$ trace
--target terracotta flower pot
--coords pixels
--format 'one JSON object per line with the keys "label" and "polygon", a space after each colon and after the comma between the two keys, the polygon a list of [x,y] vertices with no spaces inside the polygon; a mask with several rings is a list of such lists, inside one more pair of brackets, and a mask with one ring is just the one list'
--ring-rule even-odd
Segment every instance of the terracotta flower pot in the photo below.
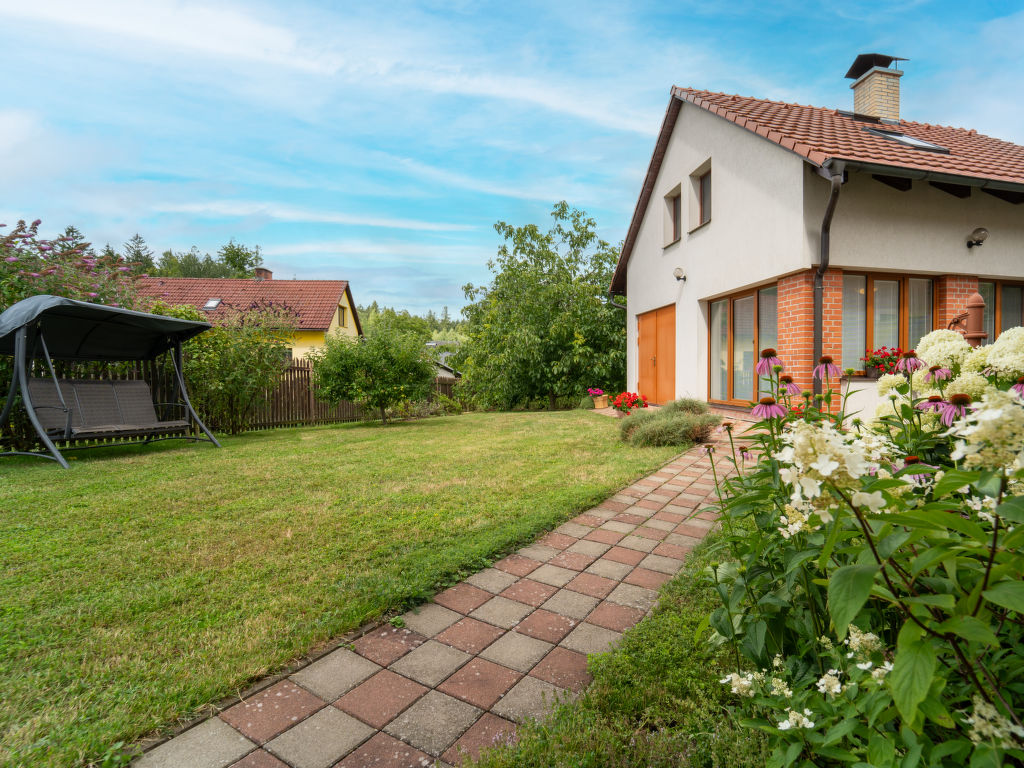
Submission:
{"label": "terracotta flower pot", "polygon": [[602,409],[608,407],[609,399],[607,395],[603,395],[601,396],[593,397],[593,405],[595,409]]}

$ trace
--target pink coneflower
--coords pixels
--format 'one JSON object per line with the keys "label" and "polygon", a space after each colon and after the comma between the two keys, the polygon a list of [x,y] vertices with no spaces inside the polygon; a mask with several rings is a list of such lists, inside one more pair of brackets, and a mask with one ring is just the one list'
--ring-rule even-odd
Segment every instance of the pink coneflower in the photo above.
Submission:
{"label": "pink coneflower", "polygon": [[792,376],[788,375],[784,375],[779,378],[780,384],[786,393],[787,394],[792,396],[801,394],[801,390],[799,386],[794,383]]}
{"label": "pink coneflower", "polygon": [[833,357],[826,355],[819,358],[819,364],[813,369],[812,376],[821,380],[831,377],[833,378],[841,376],[841,371],[838,366],[834,364]]}
{"label": "pink coneflower", "polygon": [[944,425],[948,427],[952,426],[954,419],[964,416],[972,401],[971,396],[966,394],[952,394],[948,402],[944,402],[937,410],[941,415],[941,420]]}
{"label": "pink coneflower", "polygon": [[930,367],[924,378],[926,382],[939,381],[944,381],[950,379],[952,376],[952,370],[938,365]]}
{"label": "pink coneflower", "polygon": [[[932,466],[923,463],[917,455],[907,455],[904,460],[904,468],[917,464],[923,467],[928,467]],[[925,483],[929,478],[928,474],[919,473],[909,475],[916,483]]]}
{"label": "pink coneflower", "polygon": [[904,353],[896,365],[896,372],[905,372],[909,374],[921,368],[925,367],[926,364],[918,358],[915,351],[912,350]]}
{"label": "pink coneflower", "polygon": [[938,395],[928,396],[927,400],[917,403],[916,408],[920,410],[930,410],[939,411],[945,403],[944,402],[942,397]]}
{"label": "pink coneflower", "polygon": [[1011,388],[1011,390],[1017,392],[1024,399],[1024,376],[1018,378],[1015,384]]}
{"label": "pink coneflower", "polygon": [[777,403],[775,399],[771,397],[762,397],[759,402],[751,411],[752,415],[760,419],[783,418],[787,415],[787,409],[783,406]]}
{"label": "pink coneflower", "polygon": [[782,366],[782,361],[778,358],[776,349],[771,348],[766,348],[760,352],[760,359],[755,368],[757,375],[766,377],[772,375],[774,366]]}

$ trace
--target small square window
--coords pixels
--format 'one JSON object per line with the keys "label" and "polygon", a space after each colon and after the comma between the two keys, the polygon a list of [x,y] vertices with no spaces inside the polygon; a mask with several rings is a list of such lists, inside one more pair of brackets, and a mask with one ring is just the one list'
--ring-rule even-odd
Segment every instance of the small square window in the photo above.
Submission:
{"label": "small square window", "polygon": [[699,224],[703,225],[707,223],[711,220],[711,206],[712,202],[711,191],[712,187],[711,180],[711,172],[709,171],[699,177],[699,202],[700,206],[699,215]]}
{"label": "small square window", "polygon": [[211,311],[217,309],[221,303],[222,300],[219,298],[211,298],[204,304],[203,309],[205,311]]}
{"label": "small square window", "polygon": [[665,247],[680,240],[682,235],[682,225],[681,186],[677,186],[665,196],[664,223],[664,237]]}
{"label": "small square window", "polygon": [[692,170],[689,176],[689,182],[690,192],[688,196],[689,215],[688,220],[688,231],[692,232],[702,227],[710,222],[712,211],[711,158],[709,158]]}
{"label": "small square window", "polygon": [[346,323],[346,316],[345,307],[339,306],[338,311],[338,321],[340,327],[345,327]]}

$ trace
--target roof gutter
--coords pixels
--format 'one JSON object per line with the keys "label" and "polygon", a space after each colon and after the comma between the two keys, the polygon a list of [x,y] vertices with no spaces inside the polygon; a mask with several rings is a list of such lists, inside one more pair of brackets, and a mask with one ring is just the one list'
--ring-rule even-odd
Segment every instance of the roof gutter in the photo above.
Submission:
{"label": "roof gutter", "polygon": [[614,298],[615,296],[614,291],[610,289],[608,292],[609,300],[608,302],[611,306],[625,310],[627,309],[626,305],[617,303]]}
{"label": "roof gutter", "polygon": [[[814,275],[813,288],[813,354],[815,366],[823,355],[823,304],[824,294],[823,279],[829,265],[830,255],[830,234],[831,226],[844,178],[844,167],[842,163],[833,163],[826,161],[822,170],[829,172],[830,191],[821,227],[819,265]],[[821,382],[814,380],[814,394],[821,394]]]}

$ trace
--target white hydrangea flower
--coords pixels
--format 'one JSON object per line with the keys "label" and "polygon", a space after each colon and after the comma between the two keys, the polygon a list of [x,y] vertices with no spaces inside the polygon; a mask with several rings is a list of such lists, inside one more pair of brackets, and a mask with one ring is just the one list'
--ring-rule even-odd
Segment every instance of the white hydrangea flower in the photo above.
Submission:
{"label": "white hydrangea flower", "polygon": [[962,460],[966,468],[1014,469],[1024,465],[1024,404],[1014,392],[993,390],[984,395],[982,402],[955,423],[946,434],[959,438],[951,455],[954,460]]}
{"label": "white hydrangea flower", "polygon": [[960,366],[972,349],[962,334],[955,331],[946,329],[939,329],[931,332],[922,337],[915,350],[919,358],[925,361],[929,366],[936,365],[952,369],[956,366]]}
{"label": "white hydrangea flower", "polygon": [[755,693],[753,686],[754,679],[753,675],[749,673],[743,677],[737,673],[732,673],[719,681],[721,684],[730,684],[732,693],[742,696],[749,697],[753,697]]}
{"label": "white hydrangea flower", "polygon": [[871,675],[874,681],[880,684],[884,681],[885,676],[892,670],[893,666],[891,662],[887,661],[881,665],[872,670]]}
{"label": "white hydrangea flower", "polygon": [[946,397],[955,394],[963,394],[968,395],[975,401],[980,400],[986,392],[991,391],[995,389],[981,373],[971,372],[965,372],[951,380],[945,388]]}
{"label": "white hydrangea flower", "polygon": [[844,643],[853,652],[862,658],[875,652],[881,651],[882,647],[881,641],[879,637],[873,633],[861,631],[857,626],[851,624],[848,629],[848,636]]}
{"label": "white hydrangea flower", "polygon": [[808,708],[802,713],[786,708],[788,715],[787,719],[779,722],[777,727],[783,731],[795,728],[800,728],[809,729],[814,727],[815,723],[808,718],[813,714]]}
{"label": "white hydrangea flower", "polygon": [[906,379],[903,375],[891,374],[883,374],[878,378],[876,386],[879,397],[884,397],[894,390],[901,384],[905,383]]}
{"label": "white hydrangea flower", "polygon": [[994,707],[979,696],[975,696],[972,701],[972,714],[964,719],[971,726],[970,737],[973,742],[994,742],[1004,749],[1021,748],[1021,739],[1024,739],[1024,729],[1014,724]]}
{"label": "white hydrangea flower", "polygon": [[832,698],[842,693],[844,688],[839,679],[841,672],[835,669],[830,669],[827,673],[820,678],[816,685],[820,692]]}
{"label": "white hydrangea flower", "polygon": [[852,497],[852,502],[855,507],[867,507],[872,513],[876,514],[888,504],[880,490],[869,493],[861,491],[856,491]]}
{"label": "white hydrangea flower", "polygon": [[785,680],[773,676],[770,680],[770,689],[771,695],[787,698],[791,698],[793,694],[792,690],[789,688]]}
{"label": "white hydrangea flower", "polygon": [[961,365],[961,372],[973,372],[980,373],[988,369],[988,356],[991,350],[991,345],[987,345],[972,349],[964,360]]}
{"label": "white hydrangea flower", "polygon": [[1006,378],[1016,378],[1024,373],[1024,327],[1015,327],[1003,331],[990,347],[987,359],[988,367],[1001,377]]}

